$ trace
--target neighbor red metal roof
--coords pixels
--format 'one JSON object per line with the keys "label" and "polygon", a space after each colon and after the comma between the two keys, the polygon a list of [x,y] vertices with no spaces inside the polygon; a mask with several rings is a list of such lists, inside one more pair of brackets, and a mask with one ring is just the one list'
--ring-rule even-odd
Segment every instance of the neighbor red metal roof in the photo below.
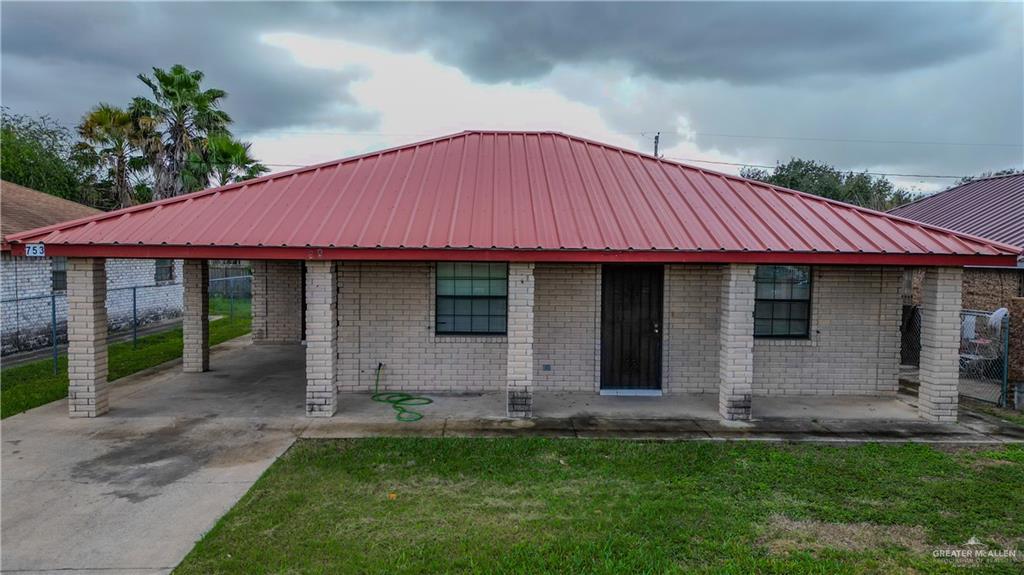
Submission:
{"label": "neighbor red metal roof", "polygon": [[104,256],[377,259],[455,259],[709,261],[960,264],[1016,258],[1014,248],[782,188],[693,167],[561,133],[472,131],[273,175],[12,236],[13,243],[45,242],[51,254]]}
{"label": "neighbor red metal roof", "polygon": [[949,229],[984,237],[993,240],[1024,247],[1024,173],[975,180],[891,210],[891,214],[916,220]]}

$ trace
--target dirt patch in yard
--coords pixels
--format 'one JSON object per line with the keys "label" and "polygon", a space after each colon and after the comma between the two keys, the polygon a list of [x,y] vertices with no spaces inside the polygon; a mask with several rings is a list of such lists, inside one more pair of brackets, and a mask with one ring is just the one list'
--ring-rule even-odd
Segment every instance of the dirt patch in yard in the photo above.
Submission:
{"label": "dirt patch in yard", "polygon": [[917,553],[927,553],[932,548],[926,544],[926,532],[921,526],[891,525],[882,525],[870,523],[832,523],[814,520],[795,520],[782,515],[772,515],[758,543],[774,554],[784,554],[796,551],[815,551],[830,549],[849,551],[862,551],[895,546],[904,548]]}

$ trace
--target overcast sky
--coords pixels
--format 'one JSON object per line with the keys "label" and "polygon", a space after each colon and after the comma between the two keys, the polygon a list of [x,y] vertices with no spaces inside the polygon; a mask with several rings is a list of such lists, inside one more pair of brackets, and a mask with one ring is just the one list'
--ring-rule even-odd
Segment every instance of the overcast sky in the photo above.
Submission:
{"label": "overcast sky", "polygon": [[[205,71],[209,85],[229,91],[224,108],[235,118],[235,132],[253,142],[256,155],[278,170],[471,128],[556,129],[651,152],[653,133],[660,131],[666,157],[771,165],[794,156],[825,161],[845,169],[957,176],[1024,165],[1024,3],[849,3],[516,4],[30,3],[2,2],[2,103],[16,113],[48,114],[72,127],[90,107],[101,101],[123,105],[145,91],[135,74],[178,63]],[[901,185],[928,192],[951,183],[935,178],[891,178]],[[737,167],[702,164],[733,173]]]}

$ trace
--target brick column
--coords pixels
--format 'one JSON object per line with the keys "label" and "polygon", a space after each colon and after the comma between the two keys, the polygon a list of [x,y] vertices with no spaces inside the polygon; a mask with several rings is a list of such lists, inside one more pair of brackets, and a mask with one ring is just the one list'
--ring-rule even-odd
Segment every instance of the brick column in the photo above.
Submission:
{"label": "brick column", "polygon": [[107,290],[105,260],[101,258],[70,258],[67,265],[68,339],[68,367],[69,381],[68,404],[70,417],[96,417],[108,411],[107,316],[105,303]]}
{"label": "brick column", "polygon": [[306,266],[306,323],[305,327],[306,343],[306,415],[313,417],[331,417],[336,413],[337,405],[338,311],[337,307],[338,289],[336,266],[334,261],[307,261]]}
{"label": "brick column", "polygon": [[507,358],[507,416],[526,418],[532,417],[533,350],[534,342],[534,263],[510,263],[508,275]]}
{"label": "brick column", "polygon": [[183,265],[183,308],[183,371],[190,373],[209,371],[209,269],[207,260],[184,260]]}
{"label": "brick column", "polygon": [[940,422],[953,422],[957,421],[958,399],[961,293],[962,287],[962,268],[929,268],[925,270],[922,290],[919,406],[919,414],[923,419]]}
{"label": "brick column", "polygon": [[252,276],[251,283],[251,331],[253,343],[264,343],[267,338],[267,285],[268,281],[267,272],[267,260],[252,260],[250,263]]}
{"label": "brick column", "polygon": [[755,291],[754,277],[755,265],[728,264],[723,271],[721,291],[719,370],[720,383],[719,412],[725,420],[749,420],[751,416],[751,404],[753,369],[753,318]]}

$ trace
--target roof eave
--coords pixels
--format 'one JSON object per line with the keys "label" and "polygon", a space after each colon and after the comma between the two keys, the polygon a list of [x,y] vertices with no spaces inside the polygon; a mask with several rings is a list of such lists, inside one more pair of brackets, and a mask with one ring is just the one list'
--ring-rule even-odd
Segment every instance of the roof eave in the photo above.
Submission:
{"label": "roof eave", "polygon": [[[383,261],[517,261],[579,263],[721,263],[838,265],[951,266],[988,266],[997,267],[1017,265],[1018,254],[923,254],[903,253],[704,251],[658,250],[597,250],[575,249],[549,250],[502,248],[368,248],[273,246],[118,245],[100,244],[46,244],[47,256],[161,259],[251,259]],[[12,256],[24,255],[25,243],[12,243]]]}

